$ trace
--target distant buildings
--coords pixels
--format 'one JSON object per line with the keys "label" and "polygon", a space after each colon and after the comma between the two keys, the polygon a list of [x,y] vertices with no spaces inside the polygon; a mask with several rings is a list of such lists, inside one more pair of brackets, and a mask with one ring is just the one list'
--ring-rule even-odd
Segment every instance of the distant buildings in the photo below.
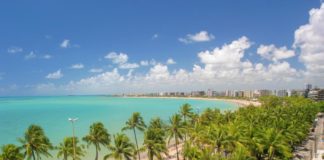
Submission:
{"label": "distant buildings", "polygon": [[309,98],[316,101],[323,101],[324,99],[324,89],[312,89],[314,90],[310,90],[308,93],[308,98]]}
{"label": "distant buildings", "polygon": [[311,84],[306,84],[304,89],[296,90],[298,89],[288,90],[284,89],[278,90],[270,90],[266,89],[254,90],[234,90],[216,91],[211,89],[205,90],[207,91],[202,90],[187,92],[159,92],[155,93],[137,94],[136,93],[132,94],[124,94],[122,95],[129,96],[151,96],[172,97],[225,97],[242,98],[255,100],[256,99],[263,96],[269,96],[271,95],[280,97],[301,96],[308,98],[307,97],[313,100],[318,101],[324,100],[324,89],[315,88],[313,89]]}

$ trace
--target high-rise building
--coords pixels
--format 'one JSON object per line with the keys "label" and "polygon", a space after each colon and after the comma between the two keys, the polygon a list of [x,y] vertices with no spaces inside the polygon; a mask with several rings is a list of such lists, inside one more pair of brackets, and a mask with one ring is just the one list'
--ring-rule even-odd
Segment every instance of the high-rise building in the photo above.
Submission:
{"label": "high-rise building", "polygon": [[314,90],[310,90],[308,94],[308,98],[309,98],[316,101],[324,101],[324,89],[312,89]]}
{"label": "high-rise building", "polygon": [[280,97],[284,97],[288,96],[287,90],[277,90],[276,92],[276,96]]}

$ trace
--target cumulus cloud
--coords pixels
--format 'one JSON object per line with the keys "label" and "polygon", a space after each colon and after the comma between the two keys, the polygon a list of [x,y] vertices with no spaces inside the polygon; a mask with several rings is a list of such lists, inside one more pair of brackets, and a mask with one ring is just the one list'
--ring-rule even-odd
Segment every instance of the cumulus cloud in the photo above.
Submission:
{"label": "cumulus cloud", "polygon": [[139,67],[140,66],[136,63],[123,63],[125,64],[120,64],[119,67],[121,69],[134,69]]}
{"label": "cumulus cloud", "polygon": [[154,34],[152,37],[152,39],[156,39],[160,36],[158,34]]}
{"label": "cumulus cloud", "polygon": [[66,39],[65,39],[61,42],[60,47],[62,48],[66,48],[70,47],[70,40]]}
{"label": "cumulus cloud", "polygon": [[[128,55],[124,53],[119,53],[119,54],[115,52],[111,52],[109,53],[104,57],[107,59],[111,60],[112,62],[113,63],[118,65],[118,68],[123,69],[134,69],[140,67],[140,65],[136,63],[129,63],[128,60]],[[145,65],[146,61],[141,61],[140,63],[141,65]]]}
{"label": "cumulus cloud", "polygon": [[169,58],[166,63],[169,65],[176,64],[176,62],[171,58]]}
{"label": "cumulus cloud", "polygon": [[61,70],[57,70],[56,72],[50,73],[45,77],[48,79],[61,79],[63,76],[63,72],[62,74]]}
{"label": "cumulus cloud", "polygon": [[29,54],[25,55],[25,59],[27,60],[36,58],[36,55],[32,50]]}
{"label": "cumulus cloud", "polygon": [[123,53],[119,53],[119,54],[115,52],[112,52],[108,53],[105,57],[106,59],[110,59],[113,63],[118,64],[123,64],[127,62],[128,60],[128,55]]}
{"label": "cumulus cloud", "polygon": [[[101,73],[62,85],[53,88],[76,93],[120,93],[132,91],[137,92],[149,92],[190,90],[212,88],[221,90],[228,89],[279,88],[300,88],[305,81],[312,80],[318,85],[323,85],[324,71],[324,48],[322,44],[324,44],[324,22],[324,4],[318,9],[311,9],[309,22],[296,30],[295,35],[294,48],[291,49],[285,46],[278,47],[274,45],[260,45],[255,52],[261,57],[270,60],[266,63],[261,63],[254,59],[250,60],[247,54],[251,52],[251,46],[254,44],[245,36],[241,37],[216,48],[203,51],[197,53],[199,63],[193,65],[191,69],[181,69],[170,70],[167,64],[160,63],[152,59],[151,61],[145,60],[141,61],[140,65],[150,67],[147,73],[137,72],[131,68],[127,73],[119,72],[117,68],[107,72]],[[297,69],[286,60],[298,54],[300,61],[305,65],[305,69]],[[110,60],[120,59],[113,63],[120,65],[128,63],[128,56],[115,53]],[[46,86],[51,88],[51,85]]]}
{"label": "cumulus cloud", "polygon": [[89,72],[94,73],[99,73],[103,72],[103,69],[101,68],[93,68],[89,70]]}
{"label": "cumulus cloud", "polygon": [[278,48],[274,45],[273,44],[271,45],[260,45],[258,49],[257,50],[257,54],[258,54],[263,58],[273,61],[279,61],[277,60],[287,59],[292,57],[296,55],[295,54],[294,50],[290,50],[285,46]]}
{"label": "cumulus cloud", "polygon": [[70,67],[73,69],[83,69],[84,67],[85,66],[81,63],[77,63],[79,64],[74,64]]}
{"label": "cumulus cloud", "polygon": [[146,60],[142,60],[141,62],[140,60],[140,65],[144,66],[148,66],[149,64],[150,63]]}
{"label": "cumulus cloud", "polygon": [[315,9],[311,9],[309,13],[309,22],[306,24],[301,26],[295,31],[295,35],[294,46],[300,50],[300,54],[299,58],[304,64],[306,68],[305,74],[309,80],[317,79],[315,81],[320,84],[324,86],[324,80],[323,82],[324,74],[323,76],[324,70],[324,32],[324,3],[322,3],[320,8]]}
{"label": "cumulus cloud", "polygon": [[156,65],[150,69],[149,73],[147,74],[146,79],[153,80],[168,79],[170,74],[168,70],[168,67],[166,65],[158,64]]}
{"label": "cumulus cloud", "polygon": [[52,55],[48,54],[46,54],[41,58],[46,59],[51,59],[52,57]]}
{"label": "cumulus cloud", "polygon": [[207,42],[213,40],[215,38],[213,34],[210,34],[206,31],[201,31],[195,34],[187,34],[186,37],[177,39],[180,41],[180,42],[188,44],[188,43],[201,42]]}
{"label": "cumulus cloud", "polygon": [[7,50],[8,53],[12,53],[12,54],[16,53],[23,52],[23,48],[15,46],[11,46],[13,47],[9,47]]}

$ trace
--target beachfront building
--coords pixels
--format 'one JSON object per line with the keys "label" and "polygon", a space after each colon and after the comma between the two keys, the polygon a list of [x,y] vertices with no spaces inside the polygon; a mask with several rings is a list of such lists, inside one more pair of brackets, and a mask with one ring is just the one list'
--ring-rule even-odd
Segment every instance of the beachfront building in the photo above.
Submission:
{"label": "beachfront building", "polygon": [[254,98],[254,92],[251,90],[245,90],[243,93],[243,97],[247,98],[251,99],[249,98]]}
{"label": "beachfront building", "polygon": [[259,90],[259,95],[260,97],[264,96],[268,96],[272,95],[272,91],[271,90],[263,89],[261,90]]}
{"label": "beachfront building", "polygon": [[192,91],[191,94],[191,96],[195,97],[199,97],[206,96],[206,95],[205,91]]}
{"label": "beachfront building", "polygon": [[275,90],[275,95],[279,97],[287,97],[288,95],[288,94],[287,90]]}
{"label": "beachfront building", "polygon": [[308,94],[308,98],[309,98],[316,101],[324,101],[324,89],[312,89],[314,90],[310,90]]}

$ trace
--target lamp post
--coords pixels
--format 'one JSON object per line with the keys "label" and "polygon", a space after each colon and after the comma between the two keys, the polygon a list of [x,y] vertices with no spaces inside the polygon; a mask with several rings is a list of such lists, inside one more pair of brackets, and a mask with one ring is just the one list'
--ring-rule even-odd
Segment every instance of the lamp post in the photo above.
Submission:
{"label": "lamp post", "polygon": [[76,154],[75,141],[75,130],[74,123],[79,119],[77,118],[69,118],[68,120],[71,122],[72,126],[73,136],[72,141],[73,139],[73,160],[77,159],[76,158]]}

